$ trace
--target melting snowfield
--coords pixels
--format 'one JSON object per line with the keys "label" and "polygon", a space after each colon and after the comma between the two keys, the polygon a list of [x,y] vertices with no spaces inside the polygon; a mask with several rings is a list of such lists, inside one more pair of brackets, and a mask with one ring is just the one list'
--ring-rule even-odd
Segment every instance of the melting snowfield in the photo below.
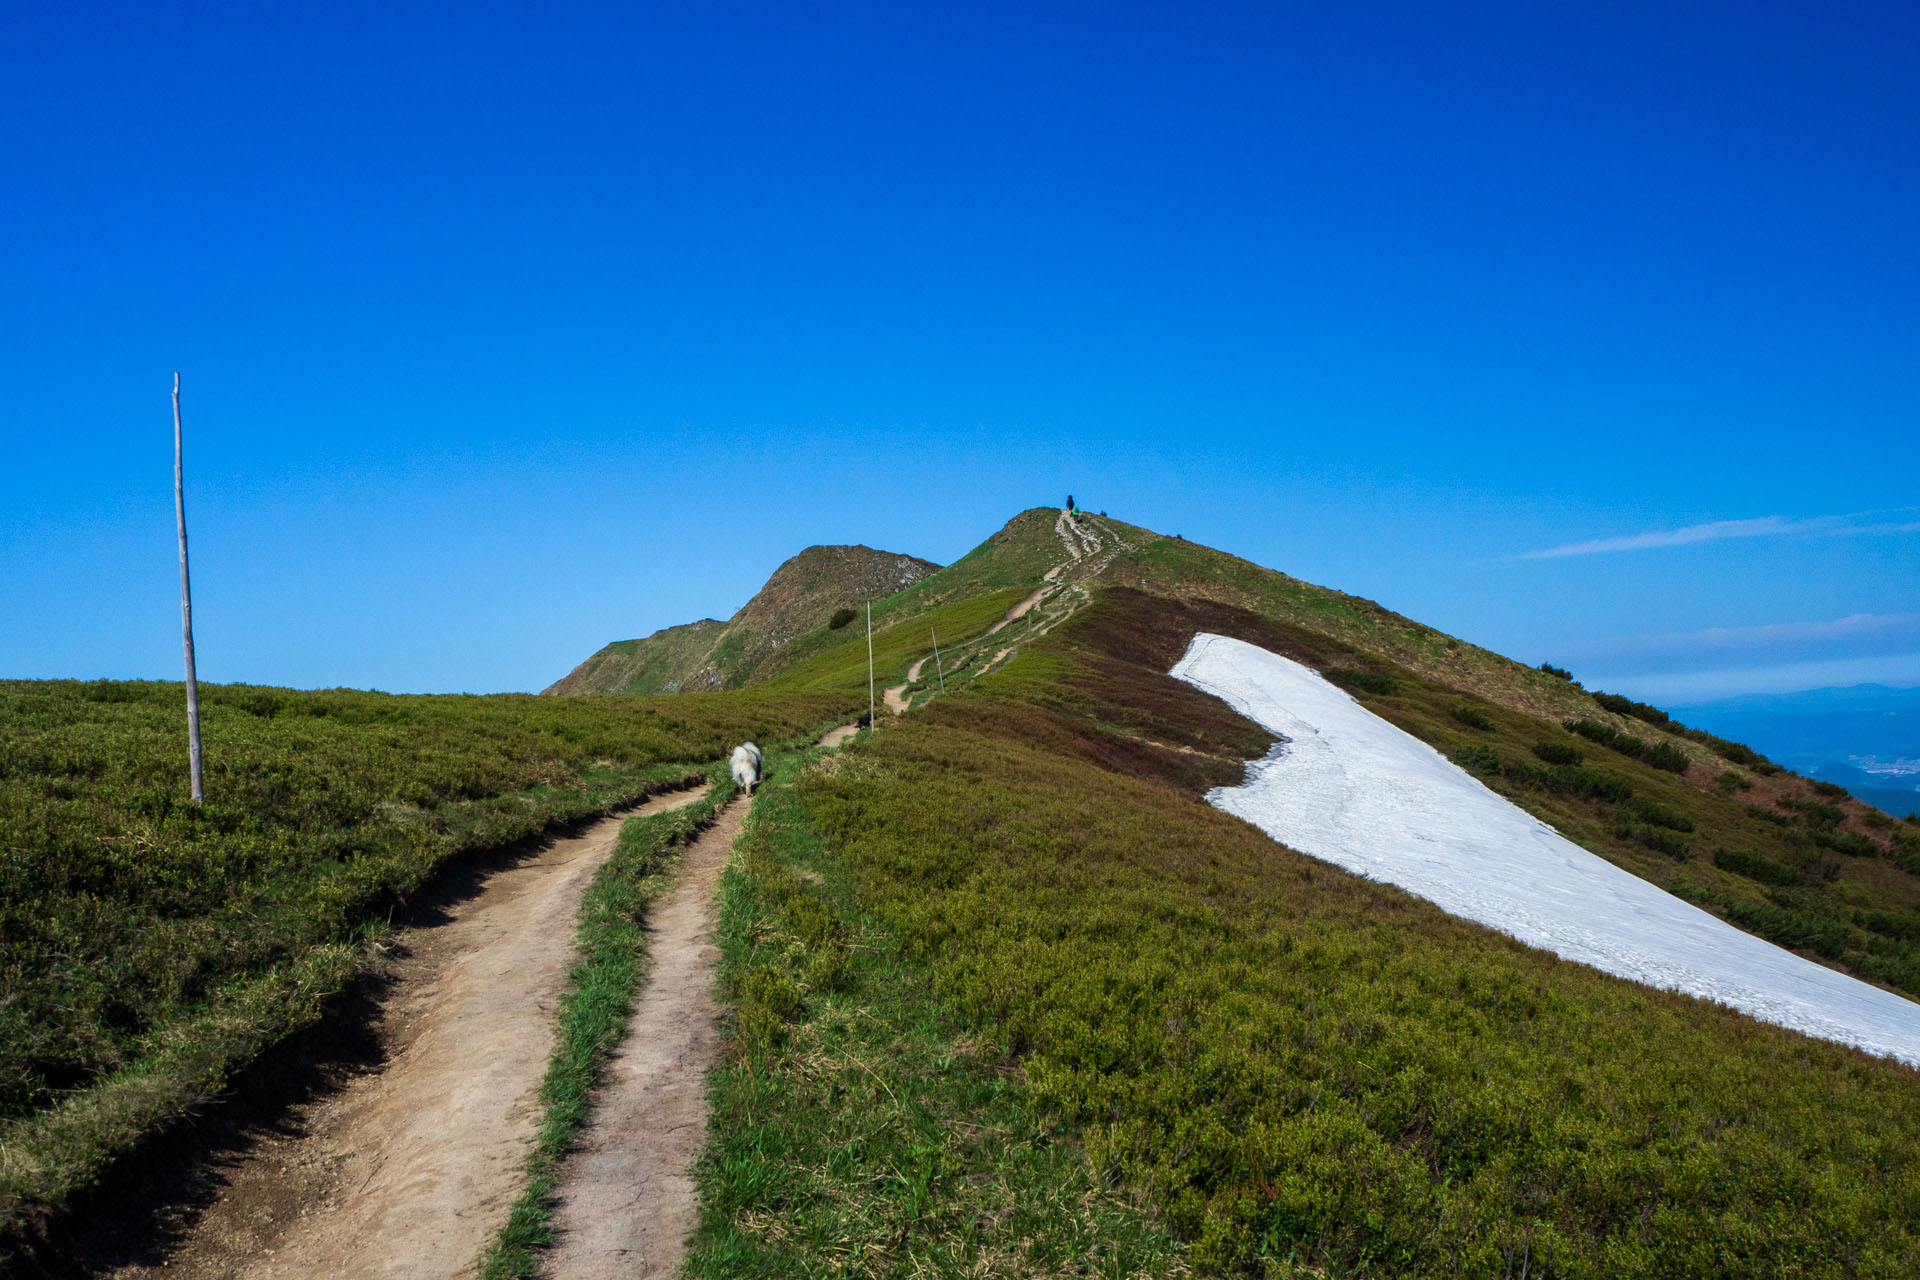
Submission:
{"label": "melting snowfield", "polygon": [[1732,927],[1576,845],[1487,788],[1430,747],[1378,717],[1307,667],[1239,640],[1201,633],[1171,674],[1216,696],[1284,739],[1266,759],[1251,764],[1245,785],[1212,791],[1209,802],[1258,826],[1277,841],[1361,875],[1401,887],[1451,912],[1507,933],[1522,942],[1636,981],[1724,1003],[1756,1018],[1920,1066],[1920,1005],[1833,971]]}

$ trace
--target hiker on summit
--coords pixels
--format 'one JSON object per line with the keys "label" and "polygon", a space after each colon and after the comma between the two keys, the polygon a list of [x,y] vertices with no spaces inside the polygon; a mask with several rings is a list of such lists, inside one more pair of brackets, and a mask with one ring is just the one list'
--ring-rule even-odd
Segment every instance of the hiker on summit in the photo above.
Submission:
{"label": "hiker on summit", "polygon": [[1066,512],[1069,516],[1073,516],[1077,514],[1073,496],[1069,494],[1066,501]]}

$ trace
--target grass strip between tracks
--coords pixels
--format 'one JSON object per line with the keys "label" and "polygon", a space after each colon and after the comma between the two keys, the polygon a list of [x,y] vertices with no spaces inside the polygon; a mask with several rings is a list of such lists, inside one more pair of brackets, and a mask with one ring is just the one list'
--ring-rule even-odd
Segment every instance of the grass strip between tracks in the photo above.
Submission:
{"label": "grass strip between tracks", "polygon": [[1175,1276],[1187,1274],[1179,1250],[1154,1219],[1097,1179],[1075,1136],[1036,1106],[1014,1060],[991,1041],[968,1037],[918,966],[855,900],[838,853],[816,831],[798,786],[802,777],[872,768],[860,752],[779,756],[757,799],[721,883],[722,978],[730,1049],[710,1079],[709,1143],[696,1171],[703,1206],[684,1272],[706,1278],[916,1275],[1022,1275]]}
{"label": "grass strip between tracks", "polygon": [[552,1242],[550,1221],[558,1165],[590,1115],[592,1095],[609,1053],[621,1043],[646,967],[646,934],[641,920],[647,907],[671,884],[679,852],[710,824],[734,793],[734,784],[721,764],[711,770],[715,785],[706,797],[684,808],[626,820],[614,856],[602,867],[582,899],[576,943],[579,958],[570,975],[572,986],[558,1006],[558,1041],[540,1092],[544,1115],[535,1152],[526,1165],[524,1187],[498,1237],[479,1264],[481,1280],[507,1280],[535,1275],[541,1251]]}

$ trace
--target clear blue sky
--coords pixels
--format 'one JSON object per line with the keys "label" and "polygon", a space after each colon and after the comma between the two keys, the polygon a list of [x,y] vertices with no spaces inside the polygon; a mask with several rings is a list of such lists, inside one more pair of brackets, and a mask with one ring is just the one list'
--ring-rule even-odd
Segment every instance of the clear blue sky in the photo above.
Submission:
{"label": "clear blue sky", "polygon": [[1526,661],[1558,660],[1592,682],[1671,702],[1750,689],[1920,677],[1920,9],[1884,4],[1038,6],[86,4],[10,6],[0,91],[0,368],[8,436],[0,478],[0,676],[178,677],[168,385],[184,374],[202,678],[430,691],[539,689],[605,641],[737,608],[784,557],[812,542],[858,542],[950,561],[1019,509],[1076,494],[1084,504],[1359,594]]}

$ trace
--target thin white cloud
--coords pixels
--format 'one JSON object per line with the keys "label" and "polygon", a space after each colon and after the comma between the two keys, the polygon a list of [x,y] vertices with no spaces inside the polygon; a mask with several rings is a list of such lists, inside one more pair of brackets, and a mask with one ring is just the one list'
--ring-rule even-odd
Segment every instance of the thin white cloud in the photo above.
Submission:
{"label": "thin white cloud", "polygon": [[1774,516],[1712,522],[1673,529],[1594,540],[1529,551],[1508,557],[1519,560],[1556,558],[1673,547],[1731,539],[1782,536],[1845,536],[1920,532],[1920,520],[1873,518],[1889,516],[1910,516],[1916,508],[1905,508],[1890,512],[1867,512],[1796,519]]}
{"label": "thin white cloud", "polygon": [[1619,638],[1605,646],[1606,650],[1618,654],[1653,652],[1669,654],[1736,651],[1789,650],[1802,647],[1878,645],[1891,644],[1902,649],[1920,645],[1920,611],[1882,614],[1855,614],[1828,620],[1782,622],[1752,626],[1712,628],[1691,632]]}
{"label": "thin white cloud", "polygon": [[1745,694],[1778,693],[1870,683],[1901,687],[1920,686],[1920,654],[1899,655],[1716,668],[1699,671],[1652,672],[1604,671],[1582,676],[1589,687],[1601,688],[1645,700],[1671,710],[1682,710],[1690,704]]}

